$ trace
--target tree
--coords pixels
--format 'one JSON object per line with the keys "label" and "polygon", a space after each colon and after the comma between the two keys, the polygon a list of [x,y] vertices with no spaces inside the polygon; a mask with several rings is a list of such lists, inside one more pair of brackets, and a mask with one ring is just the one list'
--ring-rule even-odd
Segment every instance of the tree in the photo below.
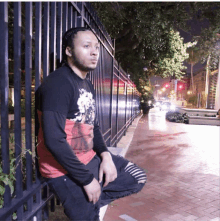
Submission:
{"label": "tree", "polygon": [[192,47],[191,47],[187,49],[187,51],[189,55],[188,59],[185,61],[191,65],[191,88],[194,94],[195,91],[194,86],[193,71],[193,66],[200,61],[200,55],[199,51]]}
{"label": "tree", "polygon": [[200,61],[204,63],[208,61],[209,65],[208,69],[214,70],[218,68],[219,59],[220,53],[220,3],[218,2],[200,2],[199,4],[195,4],[195,11],[197,12],[195,15],[195,19],[199,20],[200,21],[208,21],[208,25],[207,27],[202,29],[200,34],[199,36],[195,36],[192,38],[198,42],[198,44],[192,49],[197,51],[200,55]]}
{"label": "tree", "polygon": [[[190,17],[185,8],[192,3],[164,2],[103,2],[95,2],[97,3],[92,3],[98,13],[98,15],[112,38],[115,38],[116,44],[116,58],[124,69],[130,71],[132,79],[139,89],[139,78],[146,82],[147,82],[151,75],[158,75],[162,77],[175,76],[179,78],[183,75],[182,71],[185,67],[181,64],[187,57],[186,51],[187,45],[185,45],[179,35],[176,31],[179,26],[186,30],[186,20]],[[147,67],[148,71],[143,71],[143,67]]]}
{"label": "tree", "polygon": [[[179,79],[183,75],[182,71],[184,67],[181,63],[187,57],[185,51],[186,45],[180,42],[180,38],[175,30],[183,30],[193,36],[193,41],[198,42],[196,46],[193,43],[193,48],[186,50],[190,55],[188,61],[191,65],[193,73],[193,65],[198,61],[205,62],[209,61],[209,68],[213,69],[217,68],[219,59],[220,51],[217,45],[220,32],[220,2],[94,2],[92,4],[96,10],[101,20],[111,37],[116,40],[116,58],[120,63],[122,67],[132,73],[131,77],[137,85],[140,78],[146,82],[151,75],[158,75],[162,77],[166,77],[174,75]],[[193,28],[190,25],[190,21],[208,21],[208,27],[202,29],[201,33],[195,35]],[[191,56],[196,53],[200,55],[199,59],[194,60],[195,56]],[[143,67],[147,67],[148,71],[143,71]],[[185,48],[181,52],[179,48]],[[181,61],[177,65],[177,60]],[[172,45],[174,41],[175,46]],[[176,47],[179,43],[179,47]]]}

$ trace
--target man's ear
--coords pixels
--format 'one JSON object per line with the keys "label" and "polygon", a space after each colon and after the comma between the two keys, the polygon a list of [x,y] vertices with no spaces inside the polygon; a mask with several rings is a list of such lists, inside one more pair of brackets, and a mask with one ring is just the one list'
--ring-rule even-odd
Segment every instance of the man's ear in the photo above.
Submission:
{"label": "man's ear", "polygon": [[66,47],[66,48],[65,52],[68,57],[72,57],[72,52],[70,47]]}

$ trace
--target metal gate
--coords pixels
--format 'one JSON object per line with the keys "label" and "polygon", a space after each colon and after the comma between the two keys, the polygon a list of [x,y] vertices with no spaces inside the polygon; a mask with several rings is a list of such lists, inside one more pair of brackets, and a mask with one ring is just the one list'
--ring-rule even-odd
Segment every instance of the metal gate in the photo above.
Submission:
{"label": "metal gate", "polygon": [[99,20],[90,3],[78,2],[0,2],[0,80],[1,130],[0,157],[1,161],[0,174],[0,207],[0,220],[42,220],[48,217],[49,206],[54,209],[55,202],[53,194],[51,194],[47,185],[40,176],[37,169],[37,162],[35,158],[34,93],[46,76],[60,65],[61,59],[61,52],[62,36],[64,32],[70,28],[84,26],[92,29],[101,43],[101,50],[100,59],[97,69],[90,73],[90,78],[96,90],[97,109],[99,118],[100,125],[104,138],[108,146],[116,146],[118,141],[125,133],[128,127],[139,112],[139,96],[135,86],[114,58],[114,48],[112,40]]}

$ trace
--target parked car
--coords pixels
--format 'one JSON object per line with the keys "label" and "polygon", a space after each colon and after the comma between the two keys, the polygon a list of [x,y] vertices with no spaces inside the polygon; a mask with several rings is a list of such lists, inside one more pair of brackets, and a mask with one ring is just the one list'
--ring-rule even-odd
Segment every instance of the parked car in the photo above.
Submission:
{"label": "parked car", "polygon": [[175,111],[176,107],[175,105],[169,102],[163,102],[160,107],[160,110],[163,111]]}

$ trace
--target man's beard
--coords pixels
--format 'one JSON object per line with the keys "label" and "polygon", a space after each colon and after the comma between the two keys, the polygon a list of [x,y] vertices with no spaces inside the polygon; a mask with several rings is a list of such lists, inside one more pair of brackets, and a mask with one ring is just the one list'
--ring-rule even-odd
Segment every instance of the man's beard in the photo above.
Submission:
{"label": "man's beard", "polygon": [[96,67],[95,68],[91,68],[86,66],[81,63],[77,57],[74,52],[74,50],[72,50],[72,63],[80,70],[84,72],[86,72],[93,71]]}

